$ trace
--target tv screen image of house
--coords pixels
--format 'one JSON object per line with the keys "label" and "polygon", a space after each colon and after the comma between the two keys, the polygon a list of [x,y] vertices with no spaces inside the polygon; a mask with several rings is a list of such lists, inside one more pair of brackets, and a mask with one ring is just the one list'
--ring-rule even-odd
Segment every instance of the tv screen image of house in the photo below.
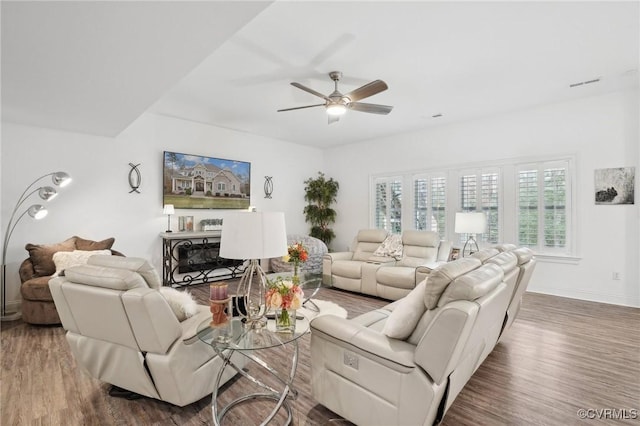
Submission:
{"label": "tv screen image of house", "polygon": [[250,163],[247,162],[164,151],[163,160],[163,204],[173,204],[175,208],[192,209],[247,209],[250,204]]}

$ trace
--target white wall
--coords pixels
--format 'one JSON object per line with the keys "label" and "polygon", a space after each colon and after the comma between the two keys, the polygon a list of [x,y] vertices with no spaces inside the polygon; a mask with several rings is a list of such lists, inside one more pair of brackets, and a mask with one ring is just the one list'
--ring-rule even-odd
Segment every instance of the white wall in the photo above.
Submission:
{"label": "white wall", "polygon": [[[260,211],[284,211],[288,233],[308,233],[308,227],[304,220],[304,180],[315,175],[321,170],[323,153],[317,149],[215,127],[149,114],[145,114],[116,138],[106,138],[6,123],[2,123],[1,168],[1,207],[2,231],[6,227],[9,216],[18,198],[27,185],[37,177],[53,171],[66,171],[72,175],[73,181],[69,186],[61,189],[59,196],[48,204],[49,215],[39,222],[25,217],[16,228],[7,251],[7,303],[19,300],[18,266],[29,254],[23,249],[26,243],[48,244],[61,241],[73,235],[96,240],[115,237],[114,248],[127,255],[148,258],[160,271],[161,265],[161,240],[158,234],[166,229],[167,217],[162,214],[162,163],[164,150],[251,162],[251,203]],[[223,218],[230,210],[194,210],[178,209],[172,219],[172,229],[177,230],[177,215],[194,215],[195,225],[203,218]],[[142,180],[139,194],[129,192],[129,162],[140,165]],[[273,176],[274,189],[272,199],[264,199],[264,176]],[[34,194],[23,207],[41,200]],[[43,179],[40,185],[51,183]]]}
{"label": "white wall", "polygon": [[[639,200],[632,206],[595,206],[594,201],[594,169],[627,166],[636,166],[636,174],[640,174],[638,90],[634,90],[544,106],[457,124],[436,127],[432,129],[325,150],[325,173],[340,183],[337,207],[336,239],[332,245],[337,250],[347,249],[358,229],[369,227],[369,194],[370,176],[382,173],[446,168],[487,161],[547,156],[576,155],[576,199],[577,263],[541,261],[528,290],[570,297],[640,307],[639,260]],[[621,281],[612,280],[612,271],[621,272]]]}

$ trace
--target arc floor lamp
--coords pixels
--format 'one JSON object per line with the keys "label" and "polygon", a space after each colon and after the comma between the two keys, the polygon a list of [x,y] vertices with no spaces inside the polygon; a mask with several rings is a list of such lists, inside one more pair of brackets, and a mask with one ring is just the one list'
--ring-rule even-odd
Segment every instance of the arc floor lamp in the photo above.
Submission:
{"label": "arc floor lamp", "polygon": [[57,196],[57,191],[52,186],[43,186],[32,189],[37,182],[46,177],[51,176],[54,186],[64,187],[71,182],[71,176],[65,172],[52,172],[39,177],[30,184],[24,191],[18,200],[11,214],[4,234],[2,258],[2,273],[1,294],[2,302],[1,321],[8,321],[16,320],[20,318],[20,312],[10,312],[7,310],[6,291],[6,259],[9,242],[12,234],[16,226],[25,215],[37,220],[44,218],[48,212],[46,208],[41,204],[33,204],[19,214],[20,208],[27,199],[36,192],[40,198],[45,201],[50,201]]}

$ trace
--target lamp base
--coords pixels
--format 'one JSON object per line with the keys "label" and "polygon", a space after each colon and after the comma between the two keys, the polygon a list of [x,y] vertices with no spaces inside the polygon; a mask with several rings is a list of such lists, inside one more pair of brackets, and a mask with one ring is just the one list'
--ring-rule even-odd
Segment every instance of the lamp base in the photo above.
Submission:
{"label": "lamp base", "polygon": [[20,319],[21,317],[21,312],[6,312],[5,314],[0,317],[0,321],[3,322],[15,321]]}
{"label": "lamp base", "polygon": [[[468,247],[469,247],[469,251],[468,255],[474,254],[472,253],[479,251],[479,248],[474,236],[469,236],[469,237],[464,246],[462,252],[462,256],[465,257],[467,256],[466,252],[467,248]],[[473,250],[475,245],[475,251]]]}

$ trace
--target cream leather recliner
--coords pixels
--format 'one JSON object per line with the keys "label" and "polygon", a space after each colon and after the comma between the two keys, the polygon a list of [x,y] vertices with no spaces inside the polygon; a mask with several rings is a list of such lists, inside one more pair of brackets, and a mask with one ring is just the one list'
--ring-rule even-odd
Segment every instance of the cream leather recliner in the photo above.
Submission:
{"label": "cream leather recliner", "polygon": [[352,251],[327,253],[323,259],[323,282],[337,288],[393,300],[396,300],[406,295],[436,267],[448,260],[452,245],[447,241],[440,241],[438,233],[430,231],[406,230],[401,234],[402,250],[402,257],[398,258],[373,255],[383,243],[388,235],[385,230],[375,229],[364,229],[359,231],[354,241]]}
{"label": "cream leather recliner", "polygon": [[[375,272],[380,265],[387,263],[392,264],[396,262],[394,258],[376,258],[377,263],[368,263],[372,258],[374,253],[387,236],[387,231],[379,229],[363,229],[358,232],[354,240],[351,251],[327,253],[323,258],[323,282],[339,289],[375,295]],[[373,289],[367,290],[367,286],[363,289],[363,279]]]}
{"label": "cream leather recliner", "polygon": [[[216,375],[222,363],[210,346],[194,338],[197,326],[211,317],[208,306],[199,306],[197,314],[180,322],[159,290],[161,284],[157,273],[144,259],[112,256],[92,256],[87,265],[71,267],[64,271],[65,275],[52,279],[49,284],[53,298],[63,326],[67,330],[66,337],[77,364],[86,370],[92,377],[138,394],[165,401],[178,406],[190,404],[212,393]],[[233,376],[228,368],[229,374],[222,378],[224,383]]]}
{"label": "cream leather recliner", "polygon": [[447,261],[453,245],[447,241],[441,241],[438,233],[431,231],[406,230],[402,232],[403,257],[392,265],[381,265],[377,270],[375,275],[376,285],[376,296],[391,300],[396,300],[405,296],[419,284],[433,269]]}
{"label": "cream leather recliner", "polygon": [[407,296],[384,307],[349,320],[330,315],[317,317],[311,323],[312,396],[320,403],[351,422],[361,425],[432,425],[441,419],[465,384],[497,342],[504,322],[505,314],[511,296],[504,281],[504,270],[496,264],[483,264],[478,259],[464,258],[438,266]]}

